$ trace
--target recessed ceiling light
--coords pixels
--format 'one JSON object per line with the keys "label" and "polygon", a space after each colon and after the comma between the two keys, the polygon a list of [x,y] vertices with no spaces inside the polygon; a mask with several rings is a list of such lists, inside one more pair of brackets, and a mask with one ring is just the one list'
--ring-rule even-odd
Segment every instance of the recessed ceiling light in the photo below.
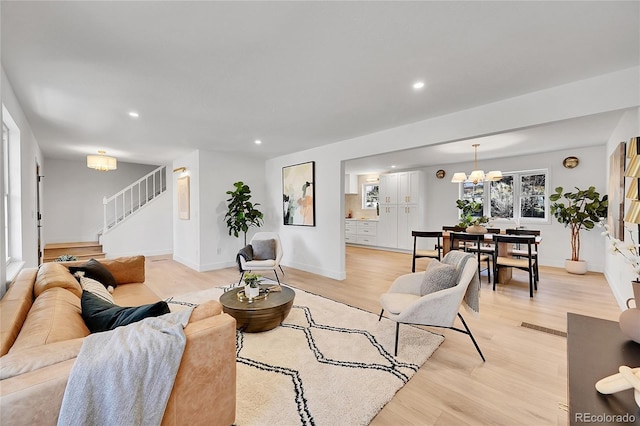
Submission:
{"label": "recessed ceiling light", "polygon": [[391,168],[396,168],[396,165],[391,165]]}
{"label": "recessed ceiling light", "polygon": [[136,111],[132,111],[127,114],[132,118],[139,118],[139,113],[135,112]]}
{"label": "recessed ceiling light", "polygon": [[259,145],[263,142],[262,141],[257,139],[253,142],[257,145]]}
{"label": "recessed ceiling light", "polygon": [[422,81],[418,81],[413,84],[413,88],[416,90],[422,89],[425,85],[426,84]]}

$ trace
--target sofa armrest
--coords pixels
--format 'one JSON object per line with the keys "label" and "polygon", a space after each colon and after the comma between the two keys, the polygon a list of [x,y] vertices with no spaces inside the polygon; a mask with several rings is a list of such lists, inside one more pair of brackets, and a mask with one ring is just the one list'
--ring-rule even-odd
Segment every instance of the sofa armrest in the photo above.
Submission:
{"label": "sofa armrest", "polygon": [[236,320],[227,314],[220,314],[189,323],[185,329],[187,342],[171,395],[164,414],[162,425],[232,425],[235,420],[236,398]]}
{"label": "sofa armrest", "polygon": [[[161,424],[168,425],[186,424],[231,425],[235,421],[236,381],[235,319],[226,314],[221,314],[208,317],[188,324],[184,331],[187,337],[186,346],[171,395]],[[9,424],[13,426],[32,425],[56,425],[69,375],[75,361],[75,358],[0,381],[0,424]]]}

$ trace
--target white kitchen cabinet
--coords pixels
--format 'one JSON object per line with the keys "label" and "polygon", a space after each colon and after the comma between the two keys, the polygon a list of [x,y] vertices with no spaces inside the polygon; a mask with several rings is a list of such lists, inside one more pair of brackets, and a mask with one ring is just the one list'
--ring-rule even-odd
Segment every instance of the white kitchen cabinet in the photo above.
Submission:
{"label": "white kitchen cabinet", "polygon": [[357,221],[355,220],[346,220],[345,223],[345,242],[348,243],[356,243],[357,241]]}
{"label": "white kitchen cabinet", "polygon": [[379,191],[379,205],[398,204],[398,174],[386,174],[380,176]]}
{"label": "white kitchen cabinet", "polygon": [[377,233],[378,221],[374,220],[346,220],[345,225],[345,242],[366,245],[377,245]]}
{"label": "white kitchen cabinet", "polygon": [[381,205],[378,223],[377,236],[377,246],[393,248],[397,247],[398,237],[398,204],[392,205]]}
{"label": "white kitchen cabinet", "polygon": [[414,204],[419,203],[421,186],[420,177],[421,173],[417,171],[398,173],[398,204]]}
{"label": "white kitchen cabinet", "polygon": [[344,189],[344,193],[347,194],[359,194],[358,176],[359,175],[353,174],[345,174]]}
{"label": "white kitchen cabinet", "polygon": [[380,177],[380,209],[377,239],[379,247],[398,248],[410,251],[413,247],[413,240],[410,233],[415,230],[422,230],[424,226],[423,218],[425,197],[422,193],[422,171],[409,171],[382,175]]}
{"label": "white kitchen cabinet", "polygon": [[413,242],[412,231],[417,230],[422,230],[422,222],[420,212],[417,205],[404,205],[406,206],[399,205],[398,208],[397,231],[397,248],[409,250],[413,250]]}

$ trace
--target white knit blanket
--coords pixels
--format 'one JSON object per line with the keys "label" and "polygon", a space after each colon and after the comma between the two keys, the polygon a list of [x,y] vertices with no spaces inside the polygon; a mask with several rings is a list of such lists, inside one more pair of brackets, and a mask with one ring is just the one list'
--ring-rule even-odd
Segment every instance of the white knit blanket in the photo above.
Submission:
{"label": "white knit blanket", "polygon": [[186,337],[183,330],[190,318],[192,308],[144,320],[106,332],[92,334],[86,338],[70,374],[57,425],[90,425],[94,426],[129,425],[160,425],[186,344]]}
{"label": "white knit blanket", "polygon": [[[479,310],[480,280],[477,269],[466,290],[463,300],[463,305],[466,311],[475,316],[479,316]],[[474,255],[460,251],[453,250],[447,253],[441,262],[455,266],[458,272],[458,275],[456,284],[459,284],[459,281],[466,263]]]}

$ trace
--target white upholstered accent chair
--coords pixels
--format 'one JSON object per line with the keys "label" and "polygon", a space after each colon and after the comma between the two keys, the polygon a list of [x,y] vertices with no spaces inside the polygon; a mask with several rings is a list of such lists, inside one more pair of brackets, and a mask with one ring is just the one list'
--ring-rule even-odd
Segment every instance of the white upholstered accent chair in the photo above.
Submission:
{"label": "white upholstered accent chair", "polygon": [[[255,258],[251,260],[247,260],[242,256],[238,256],[239,265],[241,272],[239,283],[241,282],[245,272],[249,272],[268,271],[273,270],[275,274],[276,280],[280,283],[277,271],[279,268],[284,275],[280,262],[283,254],[282,244],[277,233],[271,232],[257,232],[250,241],[249,245],[256,247],[258,246],[257,242],[262,241],[274,240],[275,246],[273,249],[273,256],[265,256],[268,257],[273,257],[273,259],[269,258]],[[254,254],[257,252],[254,247]]]}
{"label": "white upholstered accent chair", "polygon": [[[478,262],[475,257],[471,257],[467,261],[459,276],[458,284],[452,287],[421,296],[421,286],[425,272],[420,272],[403,275],[397,278],[386,293],[381,295],[380,300],[382,306],[379,321],[386,310],[388,318],[396,322],[395,355],[397,355],[400,324],[413,324],[453,329],[469,336],[483,361],[485,359],[479,347],[470,330],[459,311],[460,306],[470,284],[477,272]],[[461,320],[464,330],[453,327],[456,316]],[[446,262],[449,252],[442,261]]]}

